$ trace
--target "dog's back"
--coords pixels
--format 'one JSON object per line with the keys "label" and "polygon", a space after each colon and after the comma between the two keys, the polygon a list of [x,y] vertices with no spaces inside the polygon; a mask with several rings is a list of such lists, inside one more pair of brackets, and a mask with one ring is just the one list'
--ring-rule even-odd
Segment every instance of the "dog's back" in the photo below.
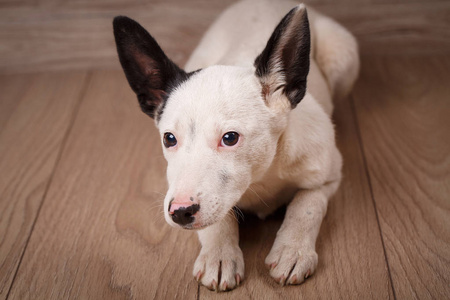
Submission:
{"label": "dog's back", "polygon": [[[299,3],[291,1],[245,0],[228,7],[208,30],[188,61],[186,65],[186,70],[191,71],[213,65],[230,65],[249,66],[266,45],[266,43],[278,22],[290,9]],[[347,30],[330,18],[323,15],[308,7],[308,15],[310,26],[312,42],[310,72],[308,78],[308,90],[321,105],[327,114],[331,114],[333,107],[331,99],[344,97],[349,93],[356,79],[359,69],[359,58],[356,40]]]}
{"label": "dog's back", "polygon": [[[310,69],[307,81],[307,93],[302,101],[291,113],[288,126],[282,138],[290,141],[287,147],[279,147],[277,157],[288,157],[296,164],[288,163],[289,167],[283,162],[274,162],[275,167],[291,171],[284,175],[294,178],[305,187],[314,186],[321,181],[323,176],[328,176],[334,180],[339,181],[342,162],[341,156],[334,143],[334,130],[329,119],[333,110],[333,98],[338,99],[345,96],[351,89],[359,72],[359,60],[357,43],[353,36],[340,24],[308,7],[307,9],[311,36]],[[233,5],[223,12],[206,33],[186,65],[188,71],[195,70],[213,65],[233,65],[251,67],[254,60],[264,48],[279,20],[298,3],[291,1],[245,0]],[[277,180],[277,171],[270,171],[261,181],[255,182],[240,201],[239,208],[252,211],[263,217],[267,215],[280,204],[291,199],[289,188],[283,180]],[[278,200],[274,203],[266,199],[263,204],[253,198],[261,196],[265,198],[266,190],[272,195],[277,195]],[[323,171],[316,173],[316,168]]]}

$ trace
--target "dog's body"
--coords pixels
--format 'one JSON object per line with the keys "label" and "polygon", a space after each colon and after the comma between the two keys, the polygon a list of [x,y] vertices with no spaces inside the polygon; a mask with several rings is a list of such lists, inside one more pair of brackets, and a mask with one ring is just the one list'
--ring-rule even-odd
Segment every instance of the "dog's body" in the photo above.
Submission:
{"label": "dog's body", "polygon": [[296,4],[292,2],[243,1],[231,6],[210,28],[186,65],[187,73],[177,67],[166,57],[153,39],[128,19],[115,19],[115,31],[119,55],[130,84],[137,94],[143,111],[155,118],[166,148],[164,154],[169,163],[167,175],[169,186],[164,205],[166,219],[169,224],[189,229],[198,229],[202,250],[194,265],[194,276],[206,286],[218,290],[227,290],[238,286],[244,274],[243,256],[238,244],[238,225],[232,210],[234,206],[254,213],[263,218],[282,205],[288,204],[286,215],[271,251],[266,259],[271,275],[282,284],[298,284],[314,272],[318,259],[315,250],[315,243],[329,198],[340,184],[342,159],[334,141],[334,130],[330,117],[333,105],[331,99],[345,96],[350,90],[357,76],[359,65],[356,41],[346,30],[332,20],[317,13],[301,5],[290,11],[272,33],[279,20]]}

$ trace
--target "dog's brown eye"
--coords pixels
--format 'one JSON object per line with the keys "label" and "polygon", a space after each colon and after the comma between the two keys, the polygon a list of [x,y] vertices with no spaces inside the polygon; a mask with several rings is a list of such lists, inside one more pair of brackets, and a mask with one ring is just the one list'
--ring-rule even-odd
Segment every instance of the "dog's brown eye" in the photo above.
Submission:
{"label": "dog's brown eye", "polygon": [[175,137],[172,133],[168,132],[164,134],[164,137],[163,142],[165,147],[167,148],[175,146],[177,143],[177,141]]}
{"label": "dog's brown eye", "polygon": [[226,132],[222,138],[221,145],[224,146],[234,146],[239,140],[239,134],[236,132]]}

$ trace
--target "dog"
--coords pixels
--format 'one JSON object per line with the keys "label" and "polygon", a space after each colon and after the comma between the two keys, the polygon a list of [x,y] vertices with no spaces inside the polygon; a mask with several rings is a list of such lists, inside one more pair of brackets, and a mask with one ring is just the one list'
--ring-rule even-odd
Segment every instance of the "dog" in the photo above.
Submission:
{"label": "dog", "polygon": [[244,278],[244,259],[239,245],[238,222],[233,208],[254,213],[263,219],[281,206],[287,205],[285,217],[272,248],[265,261],[270,270],[270,275],[280,284],[299,284],[314,273],[318,262],[315,246],[321,223],[326,213],[328,201],[340,185],[342,159],[335,143],[334,127],[330,117],[333,109],[332,99],[344,98],[350,91],[359,73],[359,59],[357,42],[349,32],[335,21],[302,4],[286,1],[282,2],[246,0],[233,5],[223,12],[206,33],[183,70],[168,58],[152,36],[135,21],[123,16],[116,17],[113,22],[114,32],[119,59],[131,88],[136,93],[141,110],[153,119],[160,132],[164,155],[168,163],[167,170],[168,190],[164,200],[164,212],[167,223],[178,228],[196,229],[202,248],[194,264],[193,276],[210,290],[224,291],[236,288]]}

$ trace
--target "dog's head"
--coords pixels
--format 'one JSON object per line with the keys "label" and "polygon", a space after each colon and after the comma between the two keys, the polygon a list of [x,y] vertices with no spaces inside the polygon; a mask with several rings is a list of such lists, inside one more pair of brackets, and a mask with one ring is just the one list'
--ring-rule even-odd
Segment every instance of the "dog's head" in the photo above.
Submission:
{"label": "dog's head", "polygon": [[142,110],[155,120],[160,132],[165,156],[168,162],[167,175],[169,187],[164,203],[165,217],[169,224],[189,229],[198,229],[220,221],[237,203],[250,184],[261,178],[273,162],[280,136],[287,125],[289,111],[297,105],[304,96],[309,65],[310,40],[308,20],[304,6],[298,6],[290,11],[277,26],[263,51],[254,61],[254,67],[213,66],[190,73],[181,69],[168,58],[150,34],[136,22],[126,17],[115,17],[114,30],[119,58],[131,88],[136,93]]}

